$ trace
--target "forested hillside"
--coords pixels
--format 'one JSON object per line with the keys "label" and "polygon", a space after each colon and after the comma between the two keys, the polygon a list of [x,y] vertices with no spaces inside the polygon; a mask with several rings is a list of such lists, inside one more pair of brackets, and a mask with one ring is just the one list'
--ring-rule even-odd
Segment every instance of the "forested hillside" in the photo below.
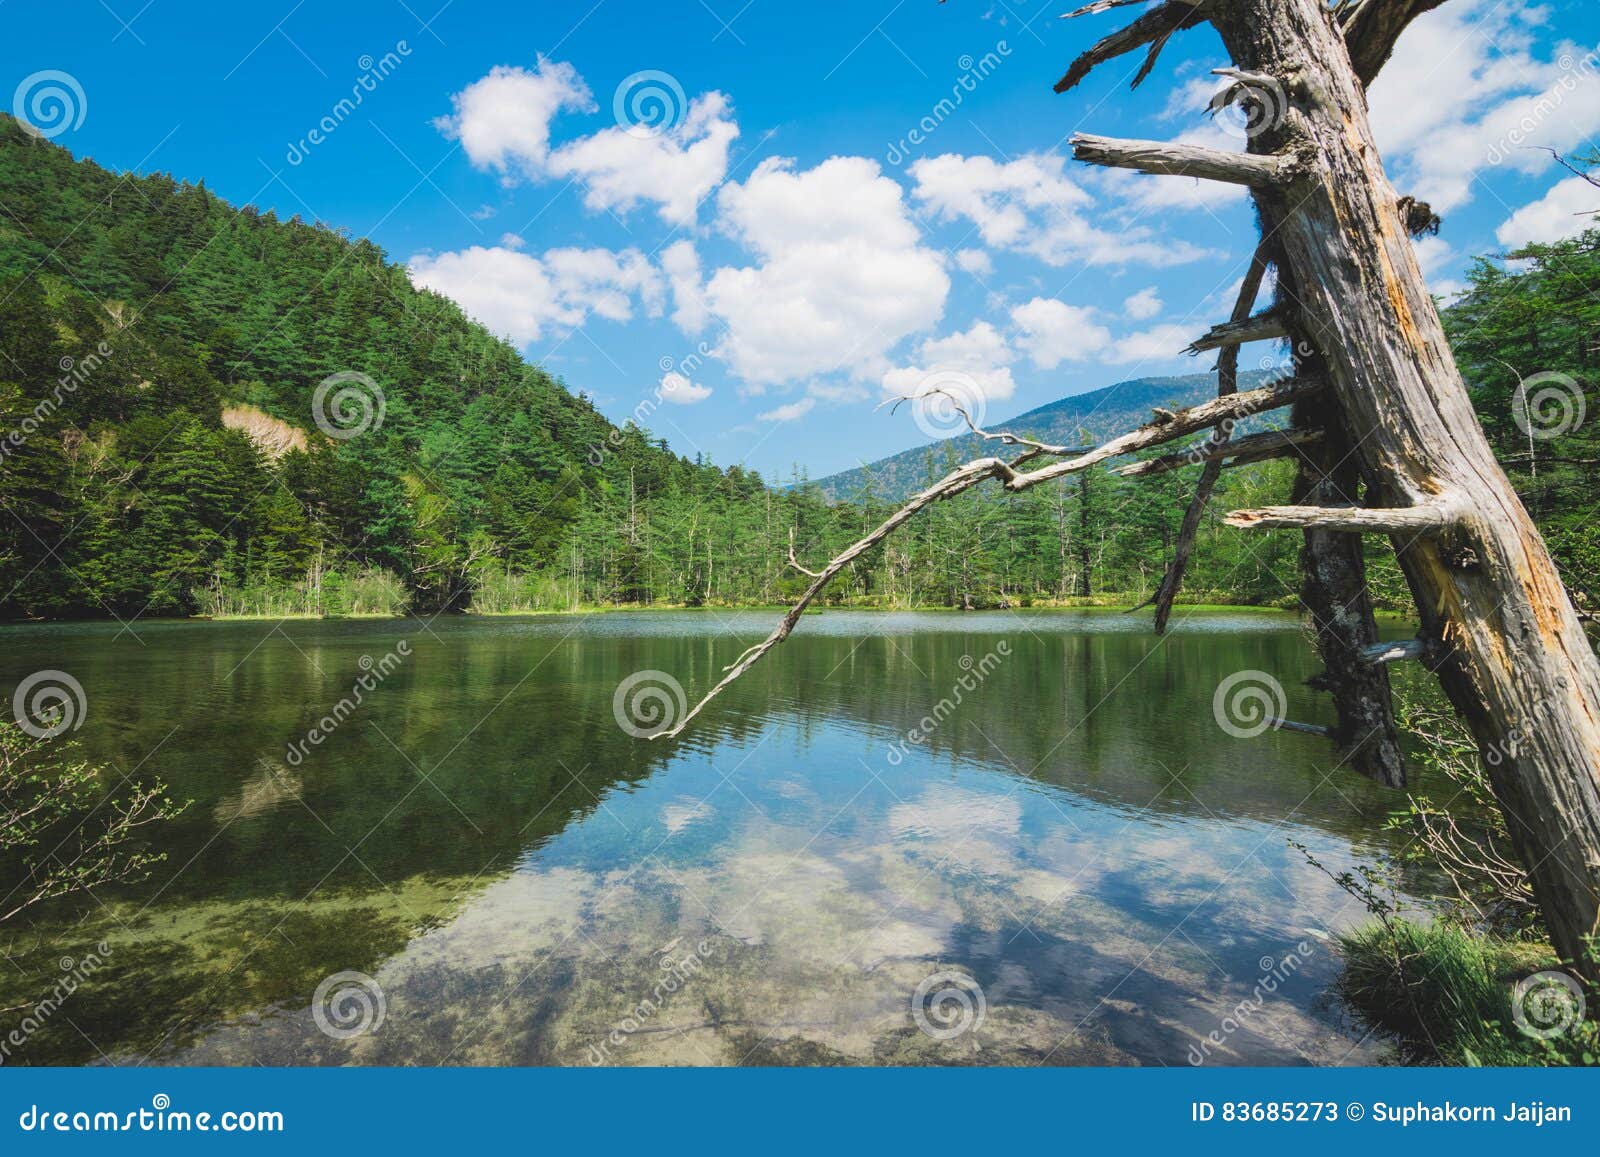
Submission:
{"label": "forested hillside", "polygon": [[[25,134],[7,117],[0,124],[0,412],[7,431],[0,495],[7,516],[0,554],[0,603],[9,614],[170,614],[212,609],[344,609],[407,597],[417,609],[461,605],[494,568],[573,579],[588,598],[684,597],[698,576],[668,591],[651,565],[646,525],[671,501],[744,508],[765,492],[761,480],[736,468],[722,472],[675,457],[636,428],[618,432],[590,406],[435,294],[417,290],[377,246],[317,226],[223,203],[200,185],[114,174]],[[221,421],[224,407],[286,423],[293,448],[277,460]],[[344,374],[320,407],[338,437],[320,432],[314,400],[320,382]],[[347,434],[381,391],[383,414],[356,437]],[[704,555],[707,523],[682,529]],[[333,412],[340,385],[354,387],[344,414]]]}
{"label": "forested hillside", "polygon": [[[783,565],[791,526],[803,561],[819,562],[891,509],[865,472],[830,480],[832,495],[801,478],[774,489],[752,471],[681,458],[634,424],[617,429],[588,403],[435,294],[417,289],[377,246],[304,221],[226,204],[200,185],[113,173],[0,121],[0,615],[17,616],[346,613],[442,609],[535,610],[617,603],[773,603],[792,597],[803,580]],[[1160,577],[1191,482],[1186,471],[1133,482],[1097,472],[1013,497],[978,491],[939,505],[905,535],[862,557],[831,597],[880,605],[966,605],[1147,592]],[[1600,274],[1594,233],[1509,272],[1485,261],[1452,321],[1469,377],[1482,382],[1485,420],[1578,586],[1595,593],[1593,422],[1530,441],[1513,416],[1518,370],[1587,373],[1596,354],[1597,307],[1581,288]],[[1244,536],[1217,527],[1214,514],[1202,531],[1188,586],[1193,598],[1292,603],[1297,535]],[[1209,375],[1133,383],[1124,393],[1065,400],[1021,419],[1066,439],[1065,425],[1136,424],[1149,406],[1211,393]],[[1281,461],[1225,472],[1213,511],[1282,500],[1291,468]],[[895,494],[966,455],[957,439],[894,458]]]}

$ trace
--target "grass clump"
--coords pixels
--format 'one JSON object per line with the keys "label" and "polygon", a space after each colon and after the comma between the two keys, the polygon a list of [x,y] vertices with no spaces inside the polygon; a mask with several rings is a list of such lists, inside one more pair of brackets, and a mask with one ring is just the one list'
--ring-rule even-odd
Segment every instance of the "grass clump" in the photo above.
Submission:
{"label": "grass clump", "polygon": [[[1298,844],[1308,861],[1364,906],[1372,920],[1337,939],[1346,961],[1336,988],[1358,1015],[1396,1040],[1406,1060],[1426,1064],[1512,1066],[1600,1064],[1600,993],[1585,990],[1575,972],[1563,968],[1548,940],[1527,873],[1518,859],[1475,743],[1444,704],[1411,691],[1400,702],[1412,747],[1407,757],[1433,793],[1412,792],[1386,825],[1403,843],[1375,863],[1334,871]],[[1429,896],[1420,906],[1402,897],[1401,878],[1408,880],[1407,892]]]}
{"label": "grass clump", "polygon": [[[1579,1018],[1557,979],[1528,983],[1528,978],[1559,970],[1559,962],[1548,944],[1508,938],[1445,921],[1421,922],[1397,917],[1373,922],[1338,937],[1346,964],[1336,987],[1347,1002],[1373,1026],[1395,1037],[1409,1061],[1453,1065],[1518,1066],[1594,1065],[1600,1062],[1600,1026],[1593,1017],[1594,1009]],[[1534,1030],[1572,1022],[1552,1036],[1534,1035],[1520,1027],[1516,1013],[1519,983],[1528,984],[1521,1001],[1524,1019]],[[1542,1013],[1538,1002],[1553,996],[1559,1006]]]}

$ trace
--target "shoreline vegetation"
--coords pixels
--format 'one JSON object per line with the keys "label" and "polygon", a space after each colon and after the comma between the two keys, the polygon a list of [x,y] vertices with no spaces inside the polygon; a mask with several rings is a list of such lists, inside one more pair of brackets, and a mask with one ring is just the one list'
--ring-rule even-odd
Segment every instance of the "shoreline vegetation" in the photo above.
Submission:
{"label": "shoreline vegetation", "polygon": [[[1009,610],[1092,612],[1133,615],[1147,611],[1146,596],[1113,593],[1086,597],[1073,596],[1063,599],[1031,599],[966,607],[932,603],[891,604],[871,599],[845,600],[807,609],[807,616],[833,611],[884,613],[945,613],[954,615]],[[792,603],[760,602],[673,603],[658,601],[650,603],[583,603],[563,606],[480,609],[470,605],[450,613],[465,618],[532,618],[603,614],[755,611],[780,614],[792,608]],[[403,608],[377,610],[245,610],[183,615],[152,615],[140,617],[141,623],[196,623],[209,622],[402,620],[429,616],[429,612]],[[1208,614],[1223,613],[1302,616],[1297,605],[1190,601],[1180,598],[1175,605],[1183,611]],[[0,627],[116,621],[102,616],[0,619]],[[1379,611],[1378,621],[1398,625],[1412,621],[1400,612]]]}
{"label": "shoreline vegetation", "polygon": [[[1552,947],[1525,868],[1516,854],[1502,812],[1495,807],[1484,757],[1435,684],[1408,678],[1397,691],[1413,779],[1384,826],[1404,839],[1399,852],[1334,873],[1302,846],[1296,844],[1310,865],[1324,873],[1367,910],[1368,920],[1334,938],[1345,965],[1332,988],[1357,1017],[1396,1045],[1404,1063],[1459,1066],[1592,1066],[1600,1064],[1600,1020],[1591,1014],[1596,996]],[[1422,903],[1401,900],[1402,894],[1427,897]]]}

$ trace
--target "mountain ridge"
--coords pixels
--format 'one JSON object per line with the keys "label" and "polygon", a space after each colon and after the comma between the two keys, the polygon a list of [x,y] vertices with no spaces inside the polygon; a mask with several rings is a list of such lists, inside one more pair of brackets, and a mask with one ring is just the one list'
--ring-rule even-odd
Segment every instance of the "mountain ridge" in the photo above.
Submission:
{"label": "mountain ridge", "polygon": [[[1056,400],[1002,421],[989,423],[989,427],[1057,444],[1095,443],[1145,423],[1154,407],[1184,408],[1216,395],[1215,371],[1202,373],[1134,378]],[[865,494],[887,501],[901,501],[929,482],[930,468],[948,461],[960,462],[983,456],[985,440],[969,433],[915,447],[815,480],[815,484],[830,501],[854,500]],[[1268,370],[1240,373],[1240,387],[1249,388],[1272,376]]]}

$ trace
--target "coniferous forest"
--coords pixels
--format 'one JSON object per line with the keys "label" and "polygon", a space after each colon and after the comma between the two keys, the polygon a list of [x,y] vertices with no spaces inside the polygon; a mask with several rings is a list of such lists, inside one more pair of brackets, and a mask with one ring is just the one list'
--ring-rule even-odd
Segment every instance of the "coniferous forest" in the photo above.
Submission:
{"label": "coniferous forest", "polygon": [[[835,502],[805,476],[769,480],[744,467],[683,458],[638,423],[614,426],[571,384],[530,364],[441,296],[416,288],[379,247],[316,224],[226,203],[200,184],[111,172],[25,133],[9,117],[0,122],[0,457],[0,615],[36,617],[539,611],[614,604],[715,605],[784,603],[805,581],[785,564],[791,528],[802,560],[826,559],[894,509],[867,485]],[[1138,602],[1156,586],[1168,559],[1195,469],[1133,482],[1095,471],[1014,497],[978,490],[937,506],[905,533],[865,554],[830,592],[832,601],[867,606],[982,606],[1082,600]],[[1600,551],[1593,534],[1597,424],[1577,421],[1555,438],[1526,434],[1544,401],[1530,370],[1583,376],[1600,356],[1600,304],[1583,287],[1600,275],[1600,231],[1479,264],[1446,320],[1486,429],[1548,539],[1581,606],[1600,602]],[[1186,579],[1186,597],[1198,601],[1295,606],[1297,533],[1241,536],[1216,524],[1227,509],[1269,503],[1286,492],[1293,469],[1282,460],[1226,471]],[[1375,547],[1371,567],[1379,601],[1406,602],[1401,577]],[[953,447],[926,450],[928,480],[956,462]]]}

